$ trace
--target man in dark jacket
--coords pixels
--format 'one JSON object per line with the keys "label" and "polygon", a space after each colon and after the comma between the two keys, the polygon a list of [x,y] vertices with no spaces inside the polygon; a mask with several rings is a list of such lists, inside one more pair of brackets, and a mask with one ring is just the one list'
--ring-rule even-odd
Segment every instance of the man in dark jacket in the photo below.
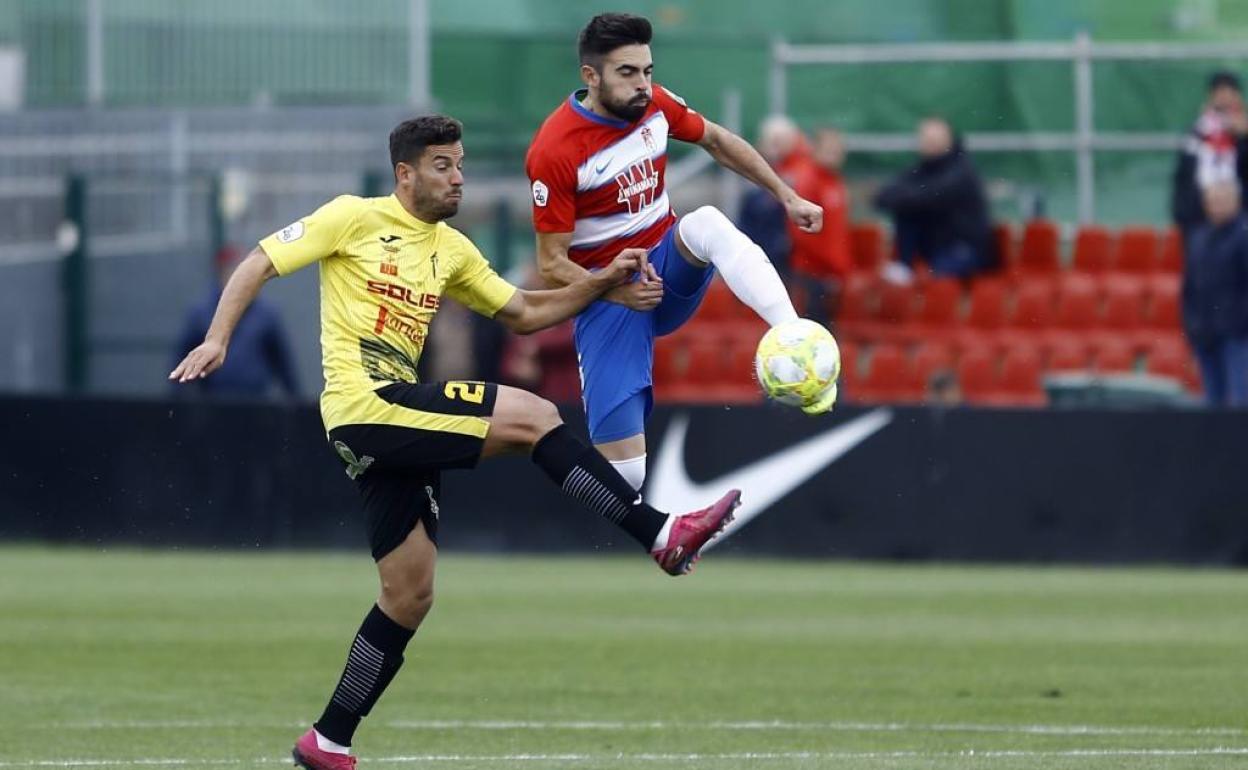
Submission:
{"label": "man in dark jacket", "polygon": [[1183,320],[1185,331],[1199,362],[1207,400],[1213,406],[1248,407],[1248,217],[1242,212],[1241,197],[1237,182],[1223,181],[1208,187],[1204,195],[1205,222],[1194,227],[1188,240],[1183,287]]}
{"label": "man in dark jacket", "polygon": [[[291,398],[298,398],[299,386],[290,345],[276,308],[259,299],[253,302],[239,321],[231,342],[227,361],[212,377],[185,384],[173,384],[175,394],[183,395],[189,392],[215,398],[242,399],[266,397],[275,383]],[[173,352],[175,362],[180,361],[204,339],[224,286],[244,255],[235,248],[226,246],[216,256],[217,281],[188,312]]]}
{"label": "man in dark jacket", "polygon": [[1210,77],[1207,97],[1203,111],[1186,138],[1178,156],[1173,177],[1171,204],[1173,219],[1186,238],[1196,226],[1206,221],[1201,191],[1218,182],[1237,181],[1241,188],[1248,183],[1248,115],[1245,111],[1242,90],[1239,79],[1230,72],[1217,72]]}
{"label": "man in dark jacket", "polygon": [[925,259],[934,274],[964,278],[992,267],[995,261],[987,203],[982,183],[972,162],[956,139],[949,123],[941,118],[932,117],[922,120],[918,129],[920,161],[882,188],[876,195],[875,205],[893,216],[900,267],[891,267],[888,273],[905,280],[918,254]]}

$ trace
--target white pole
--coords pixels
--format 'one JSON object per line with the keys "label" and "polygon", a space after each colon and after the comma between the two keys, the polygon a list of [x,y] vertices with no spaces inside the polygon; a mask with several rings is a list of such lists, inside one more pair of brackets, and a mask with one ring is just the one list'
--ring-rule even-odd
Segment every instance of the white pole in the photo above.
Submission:
{"label": "white pole", "polygon": [[784,114],[787,108],[786,56],[787,52],[787,43],[781,38],[775,38],[771,47],[771,58],[769,80],[769,112],[776,115]]}
{"label": "white pole", "polygon": [[104,67],[103,6],[103,0],[85,0],[85,12],[86,28],[85,32],[86,100],[89,105],[96,106],[103,104],[105,90]]}
{"label": "white pole", "polygon": [[409,0],[409,44],[408,55],[409,77],[409,102],[412,106],[422,110],[432,109],[431,79],[431,38],[428,0]]}
{"label": "white pole", "polygon": [[1076,148],[1078,220],[1084,224],[1094,222],[1096,214],[1095,195],[1094,128],[1093,77],[1091,51],[1091,39],[1086,30],[1079,30],[1075,39],[1074,73],[1075,87]]}
{"label": "white pole", "polygon": [[[741,197],[741,177],[734,173],[721,168],[719,174],[720,208],[729,218],[735,220],[738,212],[738,207]],[[725,89],[723,93],[722,119],[724,127],[738,135],[742,135],[742,97],[739,89],[732,87]]]}

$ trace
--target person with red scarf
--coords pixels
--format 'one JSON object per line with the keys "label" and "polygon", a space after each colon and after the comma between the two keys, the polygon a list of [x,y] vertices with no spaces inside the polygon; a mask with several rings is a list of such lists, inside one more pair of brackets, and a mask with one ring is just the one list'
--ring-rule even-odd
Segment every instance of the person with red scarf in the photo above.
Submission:
{"label": "person with red scarf", "polygon": [[1187,241],[1196,228],[1208,221],[1204,206],[1204,192],[1213,186],[1234,180],[1242,188],[1248,187],[1248,114],[1245,110],[1242,88],[1239,78],[1231,72],[1219,71],[1210,76],[1204,109],[1186,138],[1179,153],[1174,173],[1171,204],[1173,219]]}

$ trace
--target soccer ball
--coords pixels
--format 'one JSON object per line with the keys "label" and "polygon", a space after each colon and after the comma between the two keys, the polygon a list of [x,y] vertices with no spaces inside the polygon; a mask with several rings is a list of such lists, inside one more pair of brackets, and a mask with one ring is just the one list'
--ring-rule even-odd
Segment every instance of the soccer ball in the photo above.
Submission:
{"label": "soccer ball", "polygon": [[834,402],[840,369],[840,352],[833,335],[822,325],[808,319],[799,319],[774,326],[765,334],[758,345],[755,360],[755,370],[758,382],[769,398],[783,404],[800,407],[810,407],[823,401],[830,395]]}

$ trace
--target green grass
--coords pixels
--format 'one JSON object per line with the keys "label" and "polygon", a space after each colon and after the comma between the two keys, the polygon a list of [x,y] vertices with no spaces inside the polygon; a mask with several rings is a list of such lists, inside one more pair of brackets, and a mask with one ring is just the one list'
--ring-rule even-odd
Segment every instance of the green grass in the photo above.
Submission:
{"label": "green grass", "polygon": [[[406,667],[356,737],[363,768],[826,768],[1241,768],[1248,761],[1248,574],[1215,571],[854,565],[708,558],[691,579],[670,580],[643,559],[486,558],[450,555],[440,563],[436,607],[409,649]],[[73,760],[115,760],[118,767],[278,767],[294,739],[318,713],[335,682],[350,638],[376,592],[368,556],[337,554],[232,554],[0,548],[0,767],[56,767]]]}

